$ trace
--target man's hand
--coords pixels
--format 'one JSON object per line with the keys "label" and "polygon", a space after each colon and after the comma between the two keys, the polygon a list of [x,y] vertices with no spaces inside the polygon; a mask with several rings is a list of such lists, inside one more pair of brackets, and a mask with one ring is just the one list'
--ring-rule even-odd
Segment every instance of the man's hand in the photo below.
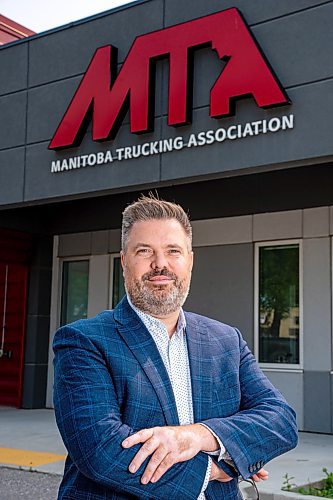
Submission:
{"label": "man's hand", "polygon": [[217,462],[212,461],[212,464],[210,478],[209,480],[211,481],[216,480],[222,482],[228,482],[232,480],[233,478],[226,474],[216,463]]}
{"label": "man's hand", "polygon": [[[210,477],[210,481],[216,480],[222,482],[227,482],[233,479],[229,476],[228,476],[213,460],[212,465]],[[260,482],[262,480],[267,480],[269,477],[269,472],[262,468],[255,474],[250,477],[256,482]]]}
{"label": "man's hand", "polygon": [[262,468],[255,474],[250,477],[256,482],[260,482],[262,480],[266,481],[269,477],[269,472]]}
{"label": "man's hand", "polygon": [[135,473],[148,456],[152,455],[141,479],[142,484],[146,484],[150,481],[157,482],[167,470],[171,468],[175,463],[186,461],[192,458],[201,451],[216,451],[219,447],[216,439],[208,429],[199,424],[190,424],[192,425],[156,427],[141,430],[125,439],[122,443],[123,448],[128,448],[136,444],[144,443],[133,459],[129,466],[129,471]]}

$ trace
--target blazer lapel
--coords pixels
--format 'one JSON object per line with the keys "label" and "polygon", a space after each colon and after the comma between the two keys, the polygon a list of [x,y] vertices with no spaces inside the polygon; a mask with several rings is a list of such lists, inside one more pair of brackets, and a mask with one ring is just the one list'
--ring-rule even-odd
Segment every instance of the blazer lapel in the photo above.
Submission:
{"label": "blazer lapel", "polygon": [[168,425],[179,425],[177,410],[170,379],[156,345],[150,333],[137,315],[128,303],[126,296],[116,308],[114,312],[115,319],[118,324],[118,330],[123,339],[141,366],[153,386],[161,405]]}
{"label": "blazer lapel", "polygon": [[212,392],[213,392],[211,371],[212,365],[212,355],[208,329],[198,324],[197,320],[189,313],[185,313],[186,321],[186,334],[189,357],[192,386],[192,394],[194,414],[194,422],[202,421],[211,418]]}

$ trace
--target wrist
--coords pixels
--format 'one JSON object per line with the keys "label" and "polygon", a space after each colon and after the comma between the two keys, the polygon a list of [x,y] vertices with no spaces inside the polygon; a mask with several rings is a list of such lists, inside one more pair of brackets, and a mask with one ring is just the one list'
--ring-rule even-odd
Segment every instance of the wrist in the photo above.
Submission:
{"label": "wrist", "polygon": [[213,460],[211,469],[210,478],[209,480],[211,481],[228,482],[232,480],[232,477],[225,473]]}
{"label": "wrist", "polygon": [[216,438],[210,431],[210,430],[203,425],[199,424],[192,424],[193,429],[199,441],[200,450],[206,452],[213,452],[219,450],[220,447],[218,442]]}
{"label": "wrist", "polygon": [[212,463],[211,469],[210,476],[209,480],[212,481],[217,479],[219,471],[218,472],[218,467],[214,461]]}

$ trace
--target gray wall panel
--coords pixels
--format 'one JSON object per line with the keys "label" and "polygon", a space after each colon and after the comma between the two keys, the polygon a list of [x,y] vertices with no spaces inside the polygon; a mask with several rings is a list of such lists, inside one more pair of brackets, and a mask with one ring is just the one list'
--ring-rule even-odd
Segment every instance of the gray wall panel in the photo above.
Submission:
{"label": "gray wall panel", "polygon": [[[91,235],[91,253],[94,255],[108,254],[109,232],[109,231],[105,230],[106,231],[94,231]],[[111,218],[111,214],[110,212],[110,216]]]}
{"label": "gray wall panel", "polygon": [[91,317],[108,308],[109,292],[109,275],[110,277],[109,269],[110,255],[99,255],[97,256],[92,256],[90,260],[89,271],[89,281],[88,304],[88,309],[87,316]]}
{"label": "gray wall panel", "polygon": [[29,282],[28,289],[28,294],[29,300],[27,314],[31,316],[35,315],[48,316],[50,312],[51,292],[52,269],[48,268],[34,266],[30,268]]}
{"label": "gray wall panel", "polygon": [[[31,143],[49,140],[52,138],[66,111],[69,106],[82,79],[82,76],[75,77],[37,87],[29,90],[28,111],[28,124],[27,143]],[[162,63],[158,62],[156,66],[156,89],[155,112],[155,117],[161,115],[161,100],[163,77],[162,78],[163,68]],[[127,112],[122,123],[129,129],[129,113]],[[92,121],[88,123],[87,135],[87,139],[91,138]]]}
{"label": "gray wall panel", "polygon": [[26,348],[24,366],[23,389],[22,408],[41,408],[45,407],[46,388],[50,323],[51,284],[52,276],[52,264],[53,238],[49,236],[40,236],[34,237],[34,253],[29,272],[29,280],[26,337]]}
{"label": "gray wall panel", "polygon": [[256,167],[300,160],[333,154],[333,145],[330,126],[333,114],[333,79],[289,90],[293,105],[264,111],[258,108],[251,99],[240,101],[237,105],[235,118],[230,117],[216,121],[210,118],[208,107],[193,111],[193,125],[174,129],[168,126],[163,118],[163,134],[165,138],[183,135],[188,137],[190,133],[214,129],[221,127],[226,128],[231,125],[251,121],[266,119],[285,114],[293,113],[295,118],[294,129],[265,134],[217,143],[208,146],[186,148],[162,156],[162,180],[238,170],[244,168]]}
{"label": "gray wall panel", "polygon": [[23,199],[24,171],[25,151],[23,147],[19,148],[11,149],[0,151],[0,204],[5,204],[10,203],[21,202]]}
{"label": "gray wall panel", "polygon": [[271,213],[254,214],[253,219],[253,240],[256,241],[273,240],[293,238],[298,238],[302,237],[302,210],[294,210],[292,211],[286,211]]}
{"label": "gray wall panel", "polygon": [[1,97],[0,100],[0,149],[9,148],[24,145],[25,141],[26,125],[26,117],[27,95],[26,91],[16,93]]}
{"label": "gray wall panel", "polygon": [[[68,197],[89,192],[107,192],[112,189],[149,184],[204,175],[210,177],[244,169],[275,168],[277,164],[287,166],[298,160],[305,161],[333,156],[333,143],[331,139],[333,108],[333,79],[288,89],[293,105],[277,109],[265,110],[259,109],[251,98],[237,103],[235,117],[216,120],[210,118],[208,106],[194,110],[193,125],[175,129],[166,125],[166,117],[155,119],[155,132],[138,137],[129,133],[129,126],[126,120],[113,143],[92,143],[90,131],[80,147],[61,152],[47,151],[47,145],[67,107],[81,77],[70,77],[85,70],[93,49],[112,38],[122,51],[121,60],[127,52],[133,36],[161,28],[163,15],[162,0],[154,0],[112,14],[30,40],[30,85],[36,85],[64,78],[67,80],[29,89],[28,141],[36,145],[28,147],[27,155],[25,200],[29,201],[64,196]],[[279,75],[282,67],[282,83],[324,78],[332,73],[332,58],[326,60],[325,46],[332,45],[333,31],[325,28],[328,19],[332,17],[332,2],[328,3],[300,0],[297,4],[297,9],[318,6],[295,14],[286,15],[295,8],[284,0],[279,2],[258,0],[251,3],[241,0],[237,4],[252,23],[259,22],[253,29],[267,48],[272,63]],[[295,116],[295,129],[284,132],[271,133],[195,148],[164,154],[161,159],[156,155],[96,168],[50,175],[50,160],[160,139],[161,135],[166,138],[221,127],[278,116],[293,112]],[[20,92],[0,99],[0,109],[3,118],[0,139],[0,148],[8,148],[25,143],[25,92]],[[209,88],[214,80],[217,62],[213,51],[202,50],[197,54],[198,64],[195,73],[194,103],[200,107],[209,98]],[[229,7],[231,2],[213,1],[209,4],[197,1],[188,10],[188,1],[166,1],[166,22],[179,22],[182,15],[194,17]],[[163,108],[166,112],[167,63],[159,63],[156,101],[158,114],[163,100]],[[283,16],[267,23],[269,16]],[[18,201],[7,196],[5,203]],[[161,92],[161,71],[165,91]]]}
{"label": "gray wall panel", "polygon": [[56,80],[83,73],[86,69],[96,49],[104,45],[113,45],[118,48],[118,61],[123,61],[136,36],[144,33],[162,28],[163,16],[163,5],[162,0],[153,0],[147,4],[137,5],[95,20],[69,28],[61,30],[49,35],[35,39],[30,42],[30,61],[29,82],[31,86]]}
{"label": "gray wall panel", "polygon": [[[333,409],[333,374],[332,372],[330,376],[331,392],[331,404],[330,402],[331,410],[332,408]],[[333,433],[333,410],[332,410],[331,411],[331,433]]]}
{"label": "gray wall panel", "polygon": [[87,231],[87,233],[67,234],[59,236],[58,257],[86,256],[91,254],[91,233]]}
{"label": "gray wall panel", "polygon": [[23,380],[24,380],[22,399],[22,408],[26,409],[30,409],[45,408],[47,378],[47,374],[48,364],[39,365],[33,364],[28,364],[24,366]]}
{"label": "gray wall panel", "polygon": [[[332,75],[333,71],[331,60],[322,49],[323,46],[332,46],[333,31],[322,27],[329,22],[332,6],[326,5],[255,27],[254,33],[262,43],[263,49],[267,47],[269,59],[284,85],[292,85],[310,80],[317,80]],[[206,105],[209,101],[209,91],[221,69],[223,65],[218,59],[215,53],[208,48],[197,53],[195,60],[194,107]],[[53,121],[58,123],[70,100],[70,96],[65,98],[66,106],[53,99],[52,89],[44,89],[34,94],[40,103],[36,106],[36,116],[34,122],[41,132],[41,137],[33,129],[29,135],[29,141],[48,139],[54,130]],[[52,50],[52,57],[55,57],[55,50],[59,50],[61,58],[70,61],[70,68],[67,68],[66,77],[72,74],[82,73],[86,69],[91,58],[91,54],[77,71],[73,71],[73,67],[78,62],[78,57],[64,57],[61,43],[53,47],[52,38],[61,39],[66,38],[63,42],[68,47],[75,43],[76,36],[83,30],[95,30],[95,22],[100,23],[99,34],[103,31],[103,23],[119,15],[127,15],[134,10],[130,9],[101,19],[53,34],[48,36],[47,50]],[[51,103],[50,115],[51,119],[45,126],[41,119],[44,102],[47,108]],[[165,77],[163,99],[165,113],[167,109],[167,80]],[[51,64],[52,71],[64,70],[64,61],[60,64]],[[34,40],[30,43],[43,46],[46,40],[42,37],[38,40]],[[93,39],[96,47],[105,43],[96,41],[96,36],[84,37],[89,40]],[[34,48],[31,52],[32,65],[30,70],[33,74],[34,58]],[[157,92],[157,115],[159,111],[160,99]],[[83,48],[88,44],[79,44],[81,59]],[[307,54],[307,59],[305,64],[303,55],[305,50]],[[44,68],[42,79],[47,73]],[[118,37],[113,30],[112,36]],[[307,35],[311,31],[311,38]]]}
{"label": "gray wall panel", "polygon": [[[307,82],[315,81],[333,76],[333,59],[328,48],[333,46],[333,31],[331,27],[333,16],[333,3],[282,18],[253,27],[251,30],[261,47],[282,85],[286,88],[290,86],[303,84]],[[218,57],[217,53],[210,48],[195,51],[194,64],[193,97],[194,108],[209,105],[210,91],[217,78],[220,74],[225,64]],[[163,97],[164,104],[163,112],[167,114],[167,102],[168,82],[165,78]]]}
{"label": "gray wall panel", "polygon": [[261,22],[296,11],[325,3],[325,0],[297,0],[297,2],[290,2],[290,0],[250,0],[236,0],[210,0],[208,3],[201,0],[192,0],[190,10],[188,0],[165,0],[165,25],[168,26],[213,13],[222,10],[234,7],[239,8],[242,12],[249,24]]}
{"label": "gray wall panel", "polygon": [[5,46],[0,48],[0,95],[25,89],[27,85],[28,52],[28,42],[13,46]]}
{"label": "gray wall panel", "polygon": [[274,371],[264,370],[265,374],[273,384],[284,396],[288,402],[293,408],[296,412],[298,429],[303,431],[304,425],[304,416],[303,385],[303,373],[288,373],[281,371],[280,372]]}
{"label": "gray wall panel", "polygon": [[43,141],[50,140],[54,134],[67,108],[73,97],[82,77],[75,77],[69,79],[35,88],[29,90],[28,109],[28,120],[27,143],[39,142]]}
{"label": "gray wall panel", "polygon": [[330,234],[329,228],[330,218],[329,211],[329,207],[316,207],[318,208],[306,209],[303,212],[303,237],[306,238],[326,236]]}
{"label": "gray wall panel", "polygon": [[330,376],[329,372],[312,372],[304,372],[304,430],[312,432],[331,433],[331,426],[332,410],[330,396]]}
{"label": "gray wall panel", "polygon": [[[100,143],[92,142],[90,137],[86,136],[80,148],[75,148],[61,152],[55,152],[47,149],[48,142],[27,146],[27,159],[25,193],[25,200],[35,200],[98,191],[105,191],[126,186],[150,185],[154,182],[158,182],[160,174],[160,162],[159,155],[145,157],[143,156],[135,160],[129,160],[115,161],[111,164],[99,165],[58,173],[51,173],[51,161],[75,156],[85,154],[95,153],[108,150],[111,145],[110,143]],[[116,139],[112,144],[112,151],[123,146],[141,144],[152,140],[156,137],[153,133],[142,136],[131,135],[128,130],[128,126],[124,125],[119,131]],[[157,120],[157,129],[159,129],[159,120]]]}
{"label": "gray wall panel", "polygon": [[303,244],[303,270],[304,339],[304,368],[308,371],[331,370],[332,343],[331,330],[331,262],[330,238],[315,238],[313,239],[304,239]]}
{"label": "gray wall panel", "polygon": [[253,33],[273,68],[276,72],[283,86],[297,85],[308,82],[315,81],[333,76],[333,60],[330,49],[333,45],[333,32],[331,28],[333,16],[333,2],[313,9],[269,22],[252,28]]}
{"label": "gray wall panel", "polygon": [[120,252],[121,244],[121,231],[118,229],[114,229],[109,231],[109,240],[108,251],[111,253],[116,253]]}
{"label": "gray wall panel", "polygon": [[192,221],[193,235],[193,246],[208,246],[244,243],[252,242],[253,226],[253,216],[244,216],[242,217],[227,217],[215,219]]}
{"label": "gray wall panel", "polygon": [[26,347],[25,354],[25,364],[48,364],[48,359],[49,333],[50,320],[49,316],[28,315],[27,320],[27,326],[25,343]]}
{"label": "gray wall panel", "polygon": [[[202,48],[194,51],[193,68],[193,109],[204,106],[208,106],[210,102],[210,91],[225,65],[225,63],[219,59],[217,53],[210,48]],[[165,76],[163,81],[162,102],[162,109],[164,116],[168,113],[169,65],[168,61],[163,61]]]}
{"label": "gray wall panel", "polygon": [[253,244],[240,244],[238,245],[231,245],[194,248],[194,267],[190,294],[185,305],[185,309],[211,317],[239,328],[252,350],[253,346]]}

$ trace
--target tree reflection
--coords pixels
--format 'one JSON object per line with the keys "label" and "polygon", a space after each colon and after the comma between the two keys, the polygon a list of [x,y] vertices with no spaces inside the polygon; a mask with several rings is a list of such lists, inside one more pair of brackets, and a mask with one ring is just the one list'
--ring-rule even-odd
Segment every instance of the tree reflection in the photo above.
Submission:
{"label": "tree reflection", "polygon": [[260,248],[259,261],[259,329],[261,349],[260,358],[270,358],[260,360],[266,362],[285,362],[293,363],[297,362],[294,358],[299,356],[294,352],[299,350],[294,341],[298,343],[299,321],[299,256],[298,245],[290,245],[286,246],[269,246]]}

